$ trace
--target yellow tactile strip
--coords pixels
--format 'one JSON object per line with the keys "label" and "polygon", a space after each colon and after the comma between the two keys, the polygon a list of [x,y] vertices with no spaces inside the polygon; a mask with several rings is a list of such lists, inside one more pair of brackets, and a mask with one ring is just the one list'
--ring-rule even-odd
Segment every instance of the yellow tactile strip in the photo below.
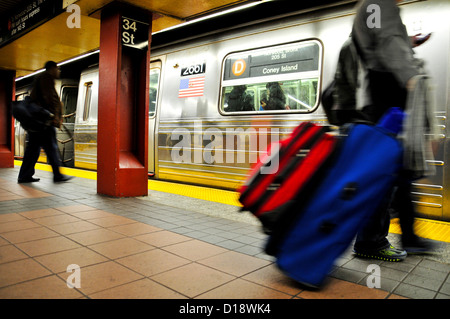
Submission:
{"label": "yellow tactile strip", "polygon": [[[421,237],[444,242],[450,242],[450,223],[432,220],[417,218],[414,225],[416,234]],[[389,231],[390,233],[401,234],[401,229],[398,217],[395,219],[391,220],[391,223]]]}

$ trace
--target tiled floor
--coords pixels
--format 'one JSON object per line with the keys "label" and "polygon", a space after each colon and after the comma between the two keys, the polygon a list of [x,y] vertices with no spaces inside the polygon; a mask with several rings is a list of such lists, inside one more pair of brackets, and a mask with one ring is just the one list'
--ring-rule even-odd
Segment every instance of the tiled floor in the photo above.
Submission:
{"label": "tiled floor", "polygon": [[[318,291],[306,290],[280,272],[270,257],[263,254],[261,248],[265,239],[257,224],[247,217],[239,215],[234,207],[164,193],[152,192],[145,198],[115,199],[97,195],[94,181],[78,178],[69,183],[53,185],[50,173],[39,172],[40,183],[21,185],[16,184],[16,169],[0,169],[0,298],[76,298],[220,299],[388,299],[409,298],[450,299],[450,266],[447,262],[448,244],[440,243],[441,254],[436,258],[409,257],[403,263],[389,263],[356,259],[349,251],[340,258],[326,285]],[[366,286],[368,275],[367,266],[374,263],[381,267],[382,289],[371,289]],[[69,288],[68,283],[73,285],[79,283],[81,287]],[[68,265],[77,265],[80,271],[74,270]]]}

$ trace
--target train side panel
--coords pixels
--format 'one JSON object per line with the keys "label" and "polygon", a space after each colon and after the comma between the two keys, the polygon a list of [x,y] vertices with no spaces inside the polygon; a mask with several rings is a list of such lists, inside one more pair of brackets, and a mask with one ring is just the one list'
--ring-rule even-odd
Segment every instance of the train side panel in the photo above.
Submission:
{"label": "train side panel", "polygon": [[97,166],[97,140],[98,106],[98,67],[94,67],[82,73],[80,79],[78,94],[78,99],[76,115],[74,137],[75,159],[74,158],[75,167],[96,170]]}

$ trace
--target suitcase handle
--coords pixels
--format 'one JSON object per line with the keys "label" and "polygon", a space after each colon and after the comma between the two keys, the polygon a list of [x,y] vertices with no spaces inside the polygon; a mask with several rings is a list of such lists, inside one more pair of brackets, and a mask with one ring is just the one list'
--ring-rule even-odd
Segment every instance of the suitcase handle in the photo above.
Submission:
{"label": "suitcase handle", "polygon": [[341,194],[341,198],[344,200],[350,200],[357,194],[358,190],[358,184],[355,182],[348,182],[343,189]]}

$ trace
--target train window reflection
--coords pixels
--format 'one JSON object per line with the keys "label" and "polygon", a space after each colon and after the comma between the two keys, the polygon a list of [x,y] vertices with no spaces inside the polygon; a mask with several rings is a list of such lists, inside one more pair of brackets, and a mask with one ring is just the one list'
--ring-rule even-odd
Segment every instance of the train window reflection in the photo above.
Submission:
{"label": "train window reflection", "polygon": [[309,40],[296,43],[230,54],[224,59],[221,98],[221,111],[225,113],[250,112],[256,113],[277,111],[282,112],[312,112],[318,105],[318,85],[321,73],[322,47],[320,42],[315,40]]}
{"label": "train window reflection", "polygon": [[89,117],[90,111],[91,102],[92,94],[92,87],[93,83],[91,82],[87,82],[83,85],[85,85],[85,97],[83,113],[83,121],[87,121]]}
{"label": "train window reflection", "polygon": [[157,103],[157,99],[159,86],[160,75],[161,69],[159,68],[151,68],[150,73],[150,77],[149,98],[149,117],[153,117],[155,115]]}
{"label": "train window reflection", "polygon": [[77,102],[78,91],[78,87],[66,86],[64,86],[62,90],[62,98],[61,98],[63,105],[63,114],[64,122],[67,123],[75,123],[75,118]]}

